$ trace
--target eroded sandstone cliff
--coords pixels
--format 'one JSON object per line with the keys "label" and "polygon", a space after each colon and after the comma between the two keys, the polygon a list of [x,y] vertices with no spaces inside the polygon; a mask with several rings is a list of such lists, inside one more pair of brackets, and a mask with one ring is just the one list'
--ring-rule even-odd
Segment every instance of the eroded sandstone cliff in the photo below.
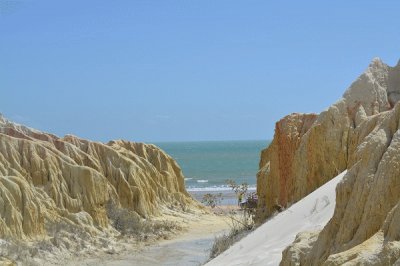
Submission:
{"label": "eroded sandstone cliff", "polygon": [[[340,100],[326,111],[320,114],[301,139],[297,148],[293,150],[292,160],[285,160],[286,166],[291,168],[293,184],[293,202],[299,199],[343,170],[349,169],[343,181],[337,187],[336,205],[333,217],[321,232],[308,232],[299,234],[294,243],[284,251],[281,265],[341,265],[345,263],[352,265],[392,265],[400,262],[400,207],[400,103],[398,103],[400,92],[400,64],[391,68],[376,58],[364,73],[353,83]],[[273,177],[277,179],[282,178],[282,174],[274,172],[271,164],[277,163],[269,159],[269,173],[261,171],[258,176],[259,182]],[[275,188],[258,187],[265,195]],[[275,156],[269,150],[267,159]],[[278,194],[272,200],[286,197]],[[268,161],[262,159],[261,163],[267,165]],[[283,134],[289,135],[286,130]]]}
{"label": "eroded sandstone cliff", "polygon": [[400,213],[399,209],[400,201],[400,133],[399,129],[400,113],[400,103],[396,103],[394,109],[368,118],[355,129],[353,142],[357,143],[353,156],[353,163],[343,181],[337,188],[337,195],[335,212],[333,218],[321,232],[314,232],[313,239],[300,234],[293,245],[287,248],[284,253],[282,265],[293,265],[299,263],[306,265],[340,265],[347,263],[362,265],[393,265],[400,262]]}
{"label": "eroded sandstone cliff", "polygon": [[[368,68],[350,87],[339,101],[317,116],[300,114],[287,116],[277,123],[273,143],[261,153],[260,170],[257,176],[257,189],[260,198],[258,212],[259,219],[263,220],[274,212],[274,206],[278,204],[285,207],[302,198],[344,170],[351,166],[354,162],[351,155],[356,147],[354,138],[352,137],[357,126],[371,116],[390,110],[398,100],[400,95],[399,80],[400,66],[390,67],[385,64],[379,59],[374,59]],[[282,128],[282,124],[288,125]],[[305,118],[309,121],[304,123]]]}
{"label": "eroded sandstone cliff", "polygon": [[295,201],[294,194],[295,183],[293,169],[292,165],[294,161],[295,152],[299,147],[301,139],[315,121],[318,116],[315,114],[290,114],[276,123],[274,139],[267,149],[263,150],[261,155],[260,168],[258,175],[257,183],[259,202],[258,211],[260,215],[266,216],[281,206],[287,206],[288,203]]}
{"label": "eroded sandstone cliff", "polygon": [[94,234],[110,229],[110,223],[106,208],[111,204],[115,208],[124,208],[136,213],[143,218],[159,216],[172,209],[183,211],[191,206],[198,206],[187,193],[184,186],[184,178],[178,165],[172,158],[154,145],[121,141],[112,141],[106,144],[93,142],[69,135],[62,138],[13,123],[0,116],[0,238],[25,239],[40,239],[49,234],[54,225],[61,224],[73,225],[90,234]]}

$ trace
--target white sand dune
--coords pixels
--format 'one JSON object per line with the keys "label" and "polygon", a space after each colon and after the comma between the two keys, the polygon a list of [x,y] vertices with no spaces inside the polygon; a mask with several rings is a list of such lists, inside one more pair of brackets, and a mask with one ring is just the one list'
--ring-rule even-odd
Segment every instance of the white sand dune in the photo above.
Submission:
{"label": "white sand dune", "polygon": [[216,258],[209,262],[206,266],[237,265],[278,265],[282,257],[282,251],[290,244],[294,241],[295,237],[299,232],[306,231],[312,231],[322,229],[326,223],[330,220],[334,213],[336,193],[335,192],[336,185],[341,181],[346,172],[345,171],[286,210],[269,220],[264,224]]}

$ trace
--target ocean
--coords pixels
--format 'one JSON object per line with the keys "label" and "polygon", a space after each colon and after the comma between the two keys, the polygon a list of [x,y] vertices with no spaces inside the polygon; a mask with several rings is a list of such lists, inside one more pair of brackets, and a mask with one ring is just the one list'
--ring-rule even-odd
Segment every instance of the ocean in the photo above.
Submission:
{"label": "ocean", "polygon": [[244,182],[248,183],[252,189],[255,189],[256,183],[256,173],[257,173],[261,150],[267,147],[270,141],[262,140],[257,140],[253,141],[210,141],[188,142],[163,142],[155,144],[164,150],[176,160],[182,169],[185,179],[186,187],[188,191],[226,191],[231,189],[225,183],[226,179],[231,179],[240,184]]}

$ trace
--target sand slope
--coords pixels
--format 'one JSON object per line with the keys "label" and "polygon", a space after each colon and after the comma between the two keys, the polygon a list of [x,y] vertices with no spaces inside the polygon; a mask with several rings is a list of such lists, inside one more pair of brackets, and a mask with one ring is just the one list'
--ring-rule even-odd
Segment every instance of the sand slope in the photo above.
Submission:
{"label": "sand slope", "polygon": [[313,231],[322,229],[332,216],[335,205],[335,190],[336,186],[342,179],[346,172],[343,172],[289,208],[275,216],[262,225],[253,232],[206,265],[210,266],[231,265],[278,265],[282,257],[282,252],[295,238],[298,233],[305,231]]}

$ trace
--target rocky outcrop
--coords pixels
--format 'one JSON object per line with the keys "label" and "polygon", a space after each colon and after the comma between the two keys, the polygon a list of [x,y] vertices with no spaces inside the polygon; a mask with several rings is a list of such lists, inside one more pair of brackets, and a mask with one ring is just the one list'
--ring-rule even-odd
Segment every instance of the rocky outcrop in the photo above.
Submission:
{"label": "rocky outcrop", "polygon": [[[400,263],[400,157],[400,103],[398,103],[400,90],[400,63],[395,67],[389,67],[376,58],[364,74],[359,77],[345,93],[343,98],[323,113],[318,118],[302,138],[294,156],[291,166],[295,181],[295,196],[307,195],[310,182],[314,182],[316,186],[330,178],[334,172],[349,169],[343,180],[336,189],[336,205],[333,217],[321,232],[309,232],[299,234],[294,242],[283,253],[282,265],[342,265],[348,263],[352,265],[392,265]],[[329,124],[331,119],[330,129],[318,131],[318,127]],[[321,151],[327,152],[324,158],[317,159],[322,156]],[[300,166],[300,160],[303,160],[304,166]],[[259,178],[265,178],[260,173]]]}
{"label": "rocky outcrop", "polygon": [[259,203],[259,212],[263,210],[263,215],[267,215],[266,211],[270,212],[282,206],[287,206],[288,203],[294,201],[294,187],[295,183],[292,163],[293,165],[295,152],[299,147],[301,139],[315,121],[318,116],[315,114],[290,114],[276,123],[274,139],[267,149],[263,150],[261,156],[259,176],[257,183],[258,188],[265,188],[261,190],[258,189]]}
{"label": "rocky outcrop", "polygon": [[316,232],[314,238],[303,238],[300,234],[294,243],[284,251],[282,265],[292,265],[296,262],[302,265],[341,265],[347,262],[359,265],[392,265],[400,262],[400,178],[400,133],[399,129],[400,113],[400,103],[397,103],[393,110],[370,117],[356,128],[354,136],[355,142],[359,142],[353,154],[353,163],[343,181],[337,188],[336,206],[334,215],[328,224],[320,233]]}
{"label": "rocky outcrop", "polygon": [[[359,134],[354,130],[370,117],[392,109],[399,98],[400,89],[399,82],[400,65],[391,68],[378,59],[374,59],[368,68],[350,87],[339,101],[317,116],[308,127],[301,127],[301,134],[294,133],[296,127],[303,124],[302,120],[309,115],[299,115],[286,117],[276,125],[274,139],[268,148],[261,153],[260,170],[257,175],[257,190],[260,199],[258,209],[258,217],[261,222],[275,211],[274,207],[277,203],[285,207],[299,200],[329,180],[355,163],[353,154],[359,142],[354,134]],[[280,123],[286,120],[290,126],[282,127]],[[296,144],[292,145],[294,138]]]}
{"label": "rocky outcrop", "polygon": [[177,163],[169,156],[154,145],[121,141],[112,141],[106,144],[93,142],[69,135],[62,138],[13,123],[0,116],[0,238],[33,239],[47,235],[52,225],[61,223],[74,225],[90,233],[107,230],[111,227],[106,211],[107,204],[111,203],[116,207],[124,208],[136,213],[143,218],[159,216],[171,209],[182,211],[190,206],[197,206],[185,189],[183,175]]}

